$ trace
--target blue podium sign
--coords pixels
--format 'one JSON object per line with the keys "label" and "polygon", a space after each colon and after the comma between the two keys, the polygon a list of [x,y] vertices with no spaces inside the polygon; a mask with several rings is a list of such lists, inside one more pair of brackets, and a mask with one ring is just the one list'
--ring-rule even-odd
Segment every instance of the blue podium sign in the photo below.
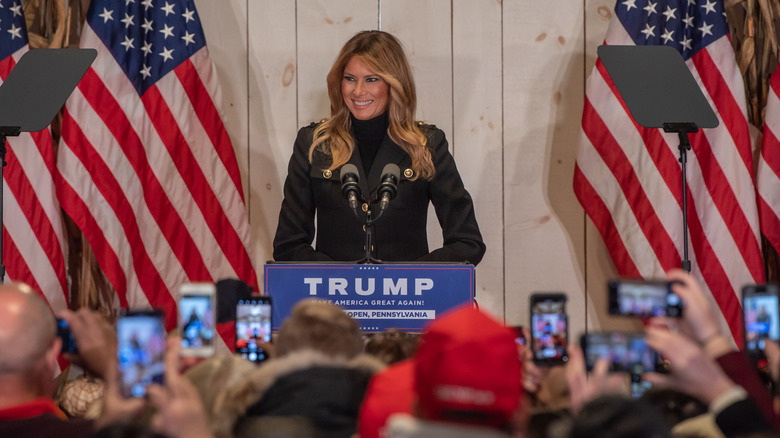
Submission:
{"label": "blue podium sign", "polygon": [[265,264],[265,293],[273,298],[273,324],[276,331],[300,299],[313,298],[330,302],[344,308],[349,315],[358,320],[363,331],[375,332],[396,329],[413,332],[421,332],[428,323],[446,311],[463,304],[473,302],[475,285],[474,266],[465,264],[289,264]]}

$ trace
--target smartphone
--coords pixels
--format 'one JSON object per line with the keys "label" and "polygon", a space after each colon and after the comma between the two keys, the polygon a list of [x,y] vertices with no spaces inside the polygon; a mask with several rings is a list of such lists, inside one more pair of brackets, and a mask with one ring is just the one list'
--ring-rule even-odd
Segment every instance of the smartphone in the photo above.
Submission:
{"label": "smartphone", "polygon": [[62,341],[61,353],[78,354],[78,349],[76,340],[71,331],[67,321],[58,317],[56,320],[57,326],[57,335]]}
{"label": "smartphone", "polygon": [[581,346],[585,359],[587,369],[592,370],[598,360],[605,358],[610,359],[610,372],[627,372],[634,376],[639,376],[646,372],[660,371],[660,356],[646,344],[643,333],[617,332],[590,332],[581,336]]}
{"label": "smartphone", "polygon": [[236,330],[235,353],[248,360],[259,364],[270,358],[259,344],[270,341],[272,328],[272,302],[270,296],[255,296],[250,299],[239,300],[236,307]]}
{"label": "smartphone", "polygon": [[680,297],[671,290],[673,282],[664,280],[632,280],[623,279],[608,281],[609,305],[609,314],[614,315],[641,317],[665,316],[672,317],[682,317],[683,305]]}
{"label": "smartphone", "polygon": [[530,298],[531,346],[534,362],[539,365],[551,365],[562,364],[568,361],[567,351],[568,343],[568,318],[566,312],[566,295],[562,293],[535,293]]}
{"label": "smartphone", "polygon": [[609,332],[591,332],[582,336],[580,341],[588,370],[592,370],[598,360],[605,358],[610,359],[610,372],[627,372],[630,377],[630,392],[633,398],[640,398],[647,390],[651,388],[652,384],[641,379],[642,374],[646,372],[665,372],[659,355],[646,344],[643,333]]}
{"label": "smartphone", "polygon": [[770,339],[777,342],[780,337],[780,325],[778,293],[778,286],[774,284],[763,284],[759,285],[747,285],[742,288],[743,322],[744,343],[747,354],[756,359],[764,359],[765,340]]}
{"label": "smartphone", "polygon": [[182,285],[179,290],[178,315],[178,325],[182,340],[182,356],[210,357],[215,353],[215,339],[216,329],[215,325],[216,287],[214,283],[188,283]]}
{"label": "smartphone", "polygon": [[129,311],[119,318],[117,324],[118,359],[121,391],[124,397],[142,397],[146,395],[146,387],[152,383],[162,384],[164,372],[164,358],[166,342],[166,333],[164,325],[162,311]]}

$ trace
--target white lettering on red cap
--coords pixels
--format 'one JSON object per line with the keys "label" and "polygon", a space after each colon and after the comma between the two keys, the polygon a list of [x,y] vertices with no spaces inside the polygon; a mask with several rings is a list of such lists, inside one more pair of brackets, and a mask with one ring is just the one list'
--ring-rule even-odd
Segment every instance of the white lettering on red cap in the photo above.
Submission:
{"label": "white lettering on red cap", "polygon": [[484,406],[493,404],[496,399],[495,395],[492,391],[475,389],[468,387],[449,385],[441,385],[436,388],[435,393],[437,398],[442,401]]}

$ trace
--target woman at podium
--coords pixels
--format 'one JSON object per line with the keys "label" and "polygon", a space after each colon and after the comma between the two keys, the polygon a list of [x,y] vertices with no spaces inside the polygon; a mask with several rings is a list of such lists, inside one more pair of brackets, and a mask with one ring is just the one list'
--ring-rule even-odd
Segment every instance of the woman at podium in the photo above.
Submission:
{"label": "woman at podium", "polygon": [[[415,121],[416,91],[410,67],[400,42],[391,34],[380,31],[362,31],[345,44],[327,76],[331,113],[330,117],[299,130],[288,169],[279,221],[274,241],[274,259],[278,261],[358,261],[366,259],[364,223],[367,217],[375,218],[372,257],[384,261],[442,261],[478,263],[484,255],[485,247],[476,221],[472,199],[464,187],[442,129]],[[429,203],[433,205],[443,233],[443,247],[429,251],[426,226]],[[390,162],[398,165],[397,194],[380,214],[381,204],[378,199],[387,188],[381,184],[387,178],[386,167]],[[360,190],[352,204],[346,199],[342,189],[343,181]],[[316,249],[311,246],[315,236],[316,217]]]}

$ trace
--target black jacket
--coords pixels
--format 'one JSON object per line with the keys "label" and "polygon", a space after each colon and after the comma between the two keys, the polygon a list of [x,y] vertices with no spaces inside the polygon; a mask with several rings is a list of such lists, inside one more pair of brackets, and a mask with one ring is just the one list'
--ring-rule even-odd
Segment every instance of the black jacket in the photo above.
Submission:
{"label": "black jacket", "polygon": [[89,437],[94,433],[93,422],[86,420],[64,420],[51,413],[45,413],[35,417],[16,419],[6,419],[0,420],[0,437],[12,437],[47,438],[51,437],[76,438]]}
{"label": "black jacket", "polygon": [[715,417],[715,422],[725,437],[765,436],[778,436],[777,433],[766,419],[761,410],[752,398],[747,398],[738,401],[728,406]]}
{"label": "black jacket", "polygon": [[[386,261],[445,261],[478,263],[484,255],[485,247],[476,221],[472,199],[465,188],[458,172],[443,131],[431,125],[420,125],[427,138],[436,172],[433,180],[410,180],[411,158],[387,136],[381,144],[372,167],[366,176],[358,150],[354,152],[349,161],[359,169],[361,193],[370,200],[375,199],[384,166],[389,163],[396,163],[402,171],[397,195],[375,225],[375,244],[376,258]],[[312,124],[299,130],[289,165],[277,230],[274,242],[274,259],[278,261],[356,261],[364,257],[365,234],[362,228],[363,222],[357,218],[342,195],[339,169],[327,173],[330,159],[322,154],[314,154],[314,164],[309,163],[308,154],[316,124]],[[443,233],[443,247],[429,253],[427,235],[427,216],[429,202],[433,205]],[[310,246],[315,236],[315,212],[317,236],[316,250]],[[370,207],[378,212],[378,203]]]}
{"label": "black jacket", "polygon": [[217,393],[207,397],[214,402],[206,406],[211,418],[212,431],[216,437],[239,437],[259,436],[282,425],[266,422],[267,419],[290,419],[294,421],[303,420],[300,430],[312,428],[319,434],[308,431],[306,435],[295,436],[321,436],[339,438],[348,438],[355,433],[359,411],[369,379],[385,366],[380,360],[370,355],[360,354],[352,358],[334,357],[313,349],[304,348],[270,360],[253,370],[229,375],[226,380],[213,380],[207,385],[200,385],[199,391],[208,391]]}

